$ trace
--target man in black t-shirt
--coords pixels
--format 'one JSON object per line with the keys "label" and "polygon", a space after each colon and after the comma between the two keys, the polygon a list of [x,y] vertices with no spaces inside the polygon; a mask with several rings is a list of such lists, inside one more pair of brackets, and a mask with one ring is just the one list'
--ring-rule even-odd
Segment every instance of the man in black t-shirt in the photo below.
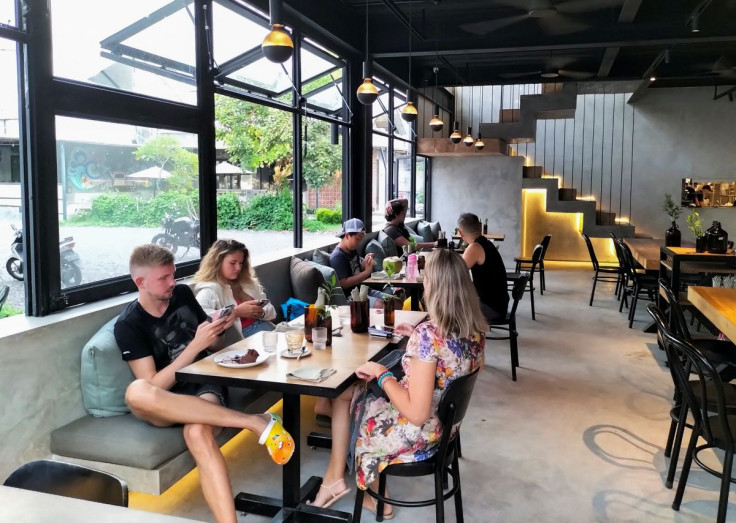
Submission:
{"label": "man in black t-shirt", "polygon": [[131,276],[139,290],[139,297],[122,312],[114,328],[115,337],[124,360],[128,362],[136,379],[126,390],[126,401],[134,415],[156,426],[183,424],[184,439],[198,466],[204,497],[218,522],[236,522],[235,508],[226,465],[215,438],[223,427],[244,428],[261,435],[259,443],[266,445],[273,460],[280,464],[287,463],[294,449],[293,439],[282,427],[279,419],[271,414],[250,415],[224,407],[226,399],[225,388],[213,385],[201,385],[176,382],[176,371],[203,357],[224,331],[232,325],[235,317],[231,314],[210,321],[187,285],[176,285],[174,259],[171,252],[154,244],[137,246],[130,258]]}

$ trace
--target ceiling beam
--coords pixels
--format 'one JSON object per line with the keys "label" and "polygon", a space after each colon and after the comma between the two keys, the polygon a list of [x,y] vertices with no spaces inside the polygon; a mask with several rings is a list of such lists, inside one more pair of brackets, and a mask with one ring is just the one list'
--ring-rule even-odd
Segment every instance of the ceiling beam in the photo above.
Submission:
{"label": "ceiling beam", "polygon": [[632,104],[638,101],[644,94],[650,85],[653,83],[651,79],[654,74],[656,69],[664,59],[665,52],[661,51],[649,66],[643,75],[642,80],[638,87],[632,94],[627,101],[627,103]]}
{"label": "ceiling beam", "polygon": [[[700,37],[689,36],[654,39],[621,40],[576,42],[558,44],[525,46],[521,45],[515,46],[483,48],[449,49],[443,49],[419,51],[413,51],[412,56],[416,58],[426,57],[443,56],[489,55],[520,52],[533,52],[578,49],[596,49],[612,47],[662,47],[676,45],[685,45],[692,44],[699,45],[732,43],[736,42],[736,35],[726,35],[724,36]],[[408,51],[371,52],[374,59],[391,58],[404,58],[408,56]]]}
{"label": "ceiling beam", "polygon": [[425,41],[425,36],[417,29],[415,24],[412,24],[408,18],[400,9],[393,0],[383,0],[384,5],[391,11],[404,27],[410,31],[414,37],[421,41]]}
{"label": "ceiling beam", "polygon": [[605,52],[598,71],[597,76],[599,78],[604,78],[608,76],[618,54],[620,49],[619,47],[608,47]]}
{"label": "ceiling beam", "polygon": [[631,23],[637,15],[643,0],[626,0],[622,7],[621,12],[619,18],[619,23]]}

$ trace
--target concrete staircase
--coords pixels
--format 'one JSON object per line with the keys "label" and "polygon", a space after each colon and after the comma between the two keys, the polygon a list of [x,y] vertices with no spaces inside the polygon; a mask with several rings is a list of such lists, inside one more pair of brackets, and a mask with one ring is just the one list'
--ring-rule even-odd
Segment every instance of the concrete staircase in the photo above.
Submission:
{"label": "concrete staircase", "polygon": [[[534,142],[536,138],[537,120],[544,119],[574,118],[577,105],[577,84],[572,83],[564,84],[543,84],[541,95],[524,95],[520,97],[519,109],[502,109],[499,116],[501,122],[480,124],[483,137],[513,144]],[[619,237],[634,237],[636,228],[629,224],[617,224],[616,213],[597,211],[595,201],[577,200],[577,189],[560,187],[558,179],[554,177],[544,177],[543,166],[524,166],[522,188],[547,189],[546,212],[583,213],[583,231],[591,237],[608,237],[612,231]]]}

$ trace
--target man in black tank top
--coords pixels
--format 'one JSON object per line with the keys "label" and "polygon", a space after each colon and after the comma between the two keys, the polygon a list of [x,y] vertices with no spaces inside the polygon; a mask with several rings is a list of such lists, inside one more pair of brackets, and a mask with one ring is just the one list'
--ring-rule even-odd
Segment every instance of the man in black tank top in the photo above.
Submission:
{"label": "man in black tank top", "polygon": [[506,316],[509,299],[506,277],[506,270],[502,259],[493,243],[482,235],[482,224],[476,215],[469,213],[464,213],[459,217],[458,225],[460,236],[469,246],[462,255],[471,273],[474,285],[480,299],[482,312],[489,321]]}

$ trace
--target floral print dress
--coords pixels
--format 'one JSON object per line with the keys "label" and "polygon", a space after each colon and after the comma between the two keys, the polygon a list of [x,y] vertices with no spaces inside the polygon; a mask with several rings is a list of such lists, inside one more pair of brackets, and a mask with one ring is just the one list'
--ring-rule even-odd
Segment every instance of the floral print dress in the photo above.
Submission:
{"label": "floral print dress", "polygon": [[[371,396],[367,397],[362,423],[355,447],[355,452],[358,488],[364,489],[377,478],[379,473],[389,464],[422,461],[432,456],[437,451],[443,428],[438,418],[438,405],[443,392],[453,380],[468,374],[483,364],[485,339],[480,333],[471,339],[442,338],[436,326],[429,322],[418,325],[407,344],[406,354],[402,357],[402,366],[406,376],[399,382],[404,388],[408,388],[410,358],[436,364],[435,384],[430,418],[421,426],[412,425],[388,400]],[[354,403],[363,395],[356,393],[351,411],[354,415],[362,410]]]}

